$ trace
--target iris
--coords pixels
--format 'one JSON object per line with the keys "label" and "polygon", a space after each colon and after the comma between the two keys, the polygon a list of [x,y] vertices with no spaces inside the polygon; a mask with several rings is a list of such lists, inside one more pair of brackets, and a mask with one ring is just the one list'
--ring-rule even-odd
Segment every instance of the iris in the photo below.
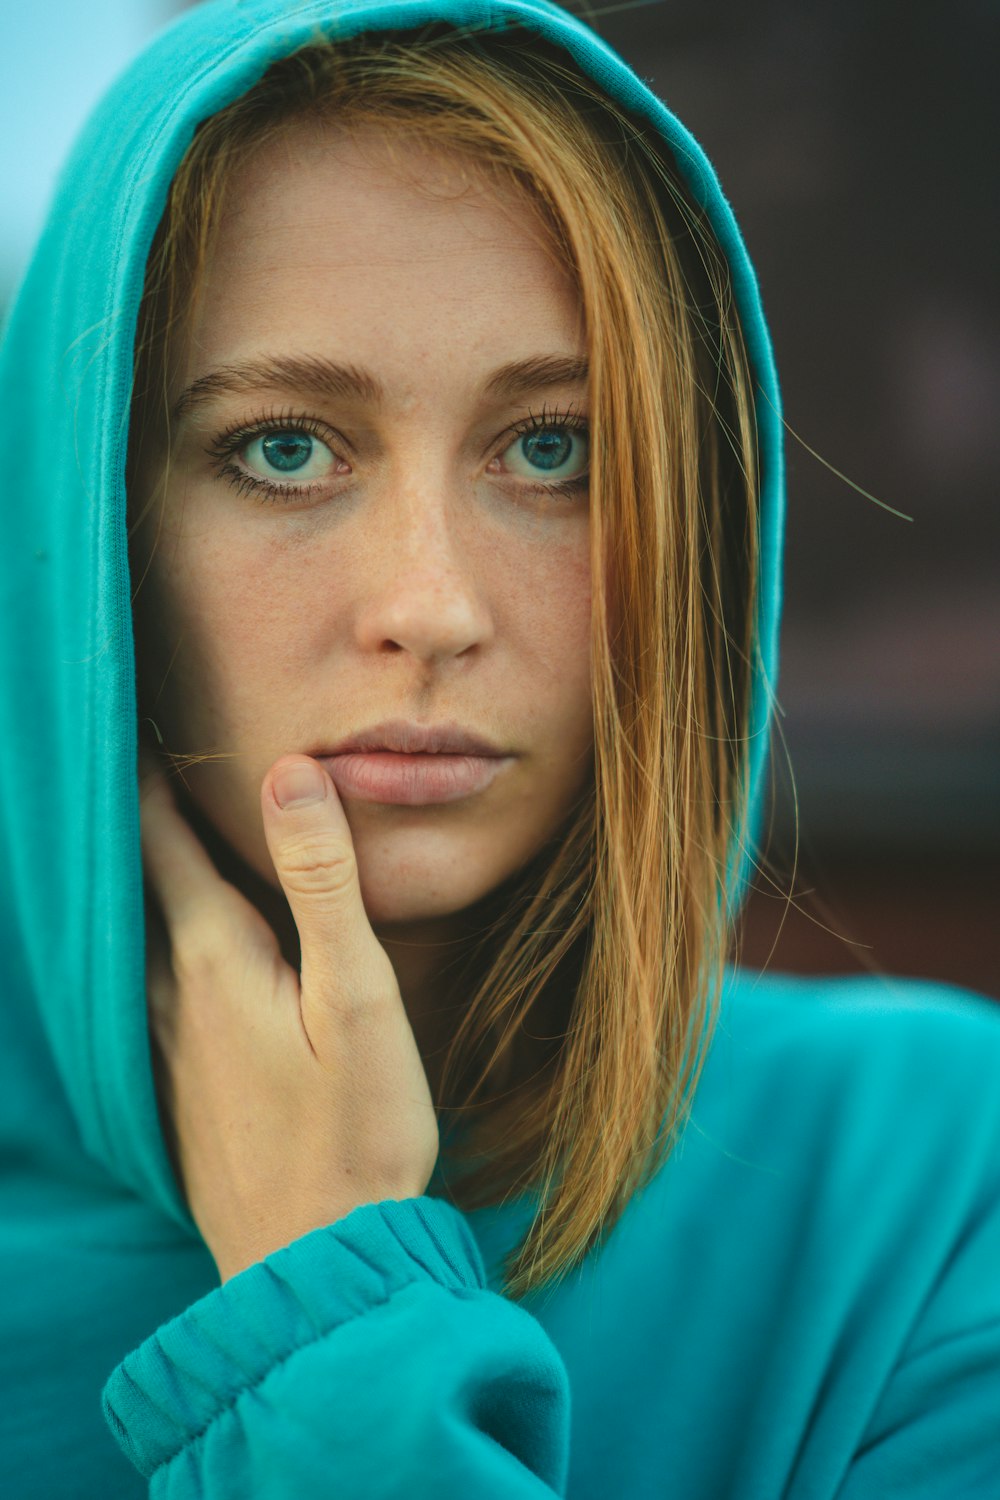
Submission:
{"label": "iris", "polygon": [[261,451],[266,462],[274,468],[286,472],[293,472],[304,466],[311,456],[314,444],[312,439],[308,434],[292,431],[269,434],[261,440]]}
{"label": "iris", "polygon": [[521,441],[522,451],[526,459],[537,467],[547,470],[555,469],[566,462],[572,447],[572,435],[564,428],[550,427],[524,436]]}

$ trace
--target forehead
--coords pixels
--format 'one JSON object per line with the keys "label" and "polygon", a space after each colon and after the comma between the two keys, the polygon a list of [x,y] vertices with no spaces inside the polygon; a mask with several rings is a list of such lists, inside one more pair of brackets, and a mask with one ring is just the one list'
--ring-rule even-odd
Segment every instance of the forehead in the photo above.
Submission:
{"label": "forehead", "polygon": [[260,348],[336,346],[337,355],[379,368],[390,379],[394,359],[434,365],[435,354],[447,349],[452,363],[484,358],[495,365],[498,343],[509,360],[545,347],[582,350],[581,316],[576,286],[559,259],[536,204],[526,192],[482,170],[470,154],[411,140],[371,125],[349,131],[300,122],[256,149],[228,179],[219,223],[199,293],[190,357],[197,364],[245,356]]}

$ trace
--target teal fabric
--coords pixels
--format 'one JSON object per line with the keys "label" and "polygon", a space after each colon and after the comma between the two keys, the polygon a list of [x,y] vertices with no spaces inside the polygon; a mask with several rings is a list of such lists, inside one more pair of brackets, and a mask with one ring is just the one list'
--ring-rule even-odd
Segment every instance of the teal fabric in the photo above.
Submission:
{"label": "teal fabric", "polygon": [[516,1305],[498,1293],[500,1261],[528,1226],[530,1199],[463,1215],[445,1197],[437,1175],[420,1198],[367,1204],[251,1267],[223,1286],[176,1189],[158,1125],[146,1029],[134,667],[123,477],[133,336],[144,263],[171,177],[198,123],[250,87],[271,62],[325,30],[337,35],[444,20],[467,28],[523,25],[563,47],[612,94],[657,127],[727,250],[757,382],[763,472],[761,649],[753,713],[755,802],[759,801],[776,668],[783,494],[778,390],[754,276],[730,211],[698,145],[636,77],[586,26],[543,0],[401,0],[359,3],[220,0],[188,10],[125,73],[95,112],[62,173],[48,222],[6,323],[0,362],[5,537],[0,553],[0,977],[0,1286],[0,1493],[18,1497],[410,1497],[537,1496],[853,1500],[896,1493],[917,1500],[1000,1495],[1000,1009],[945,988],[880,980],[808,982],[732,973],[689,1126],[677,1150],[602,1246],[556,1289]]}

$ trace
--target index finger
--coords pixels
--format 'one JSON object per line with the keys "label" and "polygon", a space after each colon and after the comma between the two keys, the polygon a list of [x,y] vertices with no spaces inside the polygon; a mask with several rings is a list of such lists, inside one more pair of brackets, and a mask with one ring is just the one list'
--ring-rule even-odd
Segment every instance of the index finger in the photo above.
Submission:
{"label": "index finger", "polygon": [[160,770],[145,759],[140,761],[140,826],[142,859],[171,934],[190,928],[196,919],[202,919],[218,902],[226,886],[203,844],[177,807],[173,794]]}

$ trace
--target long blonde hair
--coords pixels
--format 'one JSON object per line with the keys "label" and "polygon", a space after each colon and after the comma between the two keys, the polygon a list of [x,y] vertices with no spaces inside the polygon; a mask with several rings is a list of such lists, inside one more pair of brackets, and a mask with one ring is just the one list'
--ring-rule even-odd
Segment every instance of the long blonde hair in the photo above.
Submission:
{"label": "long blonde hair", "polygon": [[590,366],[592,623],[594,782],[555,840],[479,907],[481,935],[451,987],[463,999],[443,1067],[437,1107],[456,1131],[443,1137],[442,1156],[451,1201],[468,1210],[534,1191],[539,1202],[527,1235],[505,1261],[503,1292],[516,1299],[561,1279],[597,1244],[665,1161],[686,1121],[713,1029],[730,928],[725,882],[746,815],[749,704],[756,642],[757,458],[751,379],[724,255],[655,135],[612,102],[561,53],[525,33],[470,34],[438,25],[416,35],[370,34],[340,43],[324,38],[273,65],[257,86],[202,124],[177,171],[150,256],[138,326],[129,477],[149,433],[168,448],[167,369],[201,276],[228,176],[261,142],[302,118],[416,133],[517,185],[542,213],[554,249],[581,291]]}

